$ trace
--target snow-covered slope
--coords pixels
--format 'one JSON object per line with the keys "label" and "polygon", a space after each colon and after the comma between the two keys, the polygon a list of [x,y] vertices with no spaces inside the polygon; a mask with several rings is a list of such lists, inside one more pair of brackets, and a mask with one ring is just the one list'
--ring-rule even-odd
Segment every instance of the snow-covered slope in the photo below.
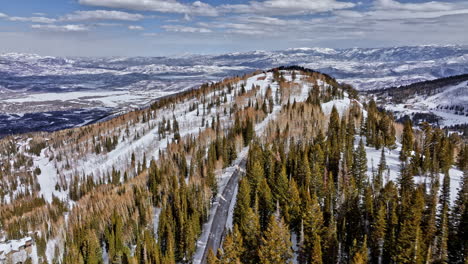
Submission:
{"label": "snow-covered slope", "polygon": [[[459,77],[452,77],[457,79],[447,84],[443,84],[442,79],[431,82],[426,82],[405,87],[401,87],[394,91],[377,91],[371,95],[377,95],[377,99],[385,109],[394,112],[398,119],[410,117],[415,124],[425,121],[440,126],[444,127],[464,124],[468,124],[468,76],[461,76]],[[439,86],[437,82],[442,82]]]}
{"label": "snow-covered slope", "polygon": [[[187,55],[175,57],[123,57],[91,58],[75,57],[65,58],[14,53],[0,54],[0,124],[10,129],[0,135],[39,130],[44,130],[44,125],[54,123],[53,130],[70,127],[79,126],[117,112],[124,112],[145,106],[150,102],[162,96],[195,87],[205,82],[216,81],[227,77],[239,75],[259,69],[264,69],[287,65],[299,65],[332,75],[339,81],[351,84],[360,90],[365,90],[404,85],[468,72],[468,46],[415,46],[409,47],[333,49],[325,48],[297,48],[278,51],[259,51],[213,55]],[[26,119],[21,115],[25,113],[42,113],[31,119]],[[74,114],[77,109],[83,110],[80,115]],[[53,111],[68,111],[58,114]],[[51,93],[58,94],[52,98]],[[40,123],[33,121],[42,119]],[[36,99],[43,98],[42,102]]]}

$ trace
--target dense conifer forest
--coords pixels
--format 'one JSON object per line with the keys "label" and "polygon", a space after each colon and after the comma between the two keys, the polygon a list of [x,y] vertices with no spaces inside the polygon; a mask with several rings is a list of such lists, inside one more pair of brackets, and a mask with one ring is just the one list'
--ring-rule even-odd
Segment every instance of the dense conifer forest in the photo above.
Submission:
{"label": "dense conifer forest", "polygon": [[[220,248],[208,249],[207,264],[250,263],[354,263],[468,263],[468,143],[456,133],[451,133],[424,123],[417,126],[408,121],[398,124],[392,114],[381,109],[374,100],[361,97],[351,86],[339,83],[330,76],[299,67],[284,67],[227,79],[159,100],[148,108],[132,112],[103,123],[64,131],[7,137],[0,141],[0,236],[10,240],[32,237],[36,255],[26,259],[26,263],[106,263],[125,264],[148,263],[197,263],[195,257],[213,207],[218,203],[230,168],[242,172],[227,226]],[[55,184],[47,194],[41,178],[53,174]],[[245,159],[245,168],[239,168],[239,159]]]}

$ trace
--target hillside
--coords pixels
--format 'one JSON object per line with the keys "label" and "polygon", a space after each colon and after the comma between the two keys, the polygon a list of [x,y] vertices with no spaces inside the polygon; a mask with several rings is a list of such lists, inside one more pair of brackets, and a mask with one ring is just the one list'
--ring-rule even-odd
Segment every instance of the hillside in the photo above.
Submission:
{"label": "hillside", "polygon": [[468,75],[466,74],[422,82],[414,83],[406,86],[394,87],[378,90],[369,91],[367,94],[375,96],[377,101],[387,110],[393,112],[398,119],[402,120],[409,117],[415,123],[427,122],[442,127],[448,127],[468,124]]}
{"label": "hillside", "polygon": [[13,53],[0,54],[0,136],[37,131],[52,131],[80,126],[96,122],[110,116],[114,116],[147,106],[159,98],[196,87],[206,82],[215,82],[227,77],[242,75],[256,70],[277,67],[284,65],[299,65],[331,75],[339,81],[353,85],[357,90],[365,90],[404,85],[468,72],[467,64],[468,50],[463,46],[413,46],[406,47],[333,49],[313,48],[301,48],[273,51],[261,51],[212,55],[183,55],[175,57],[125,57],[91,58],[74,57],[66,58]]}
{"label": "hillside", "polygon": [[468,149],[457,134],[446,135],[442,130],[428,126],[421,130],[395,122],[391,114],[379,111],[375,102],[361,102],[350,85],[340,83],[329,75],[295,66],[255,72],[202,85],[198,88],[160,99],[147,108],[134,111],[100,123],[50,133],[44,132],[10,136],[0,140],[0,262],[21,261],[56,263],[227,263],[232,260],[242,263],[281,262],[309,263],[311,258],[320,263],[346,263],[357,258],[401,262],[415,255],[426,261],[456,259],[463,255],[459,248],[463,236],[459,210],[467,206],[463,194],[468,185],[462,171],[468,165]]}

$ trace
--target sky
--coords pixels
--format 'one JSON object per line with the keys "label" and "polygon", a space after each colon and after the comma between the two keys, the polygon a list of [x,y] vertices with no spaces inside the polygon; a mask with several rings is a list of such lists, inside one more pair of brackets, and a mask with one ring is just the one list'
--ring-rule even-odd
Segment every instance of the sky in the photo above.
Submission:
{"label": "sky", "polygon": [[301,47],[316,47],[337,48],[407,46],[432,44],[439,45],[468,45],[468,0],[429,1],[425,0],[364,0],[360,1],[340,0],[203,0],[199,1],[185,0],[1,0],[0,11],[0,53],[9,52],[35,53],[42,55],[65,56],[170,56],[190,53],[201,54],[213,54],[259,50],[277,50]]}

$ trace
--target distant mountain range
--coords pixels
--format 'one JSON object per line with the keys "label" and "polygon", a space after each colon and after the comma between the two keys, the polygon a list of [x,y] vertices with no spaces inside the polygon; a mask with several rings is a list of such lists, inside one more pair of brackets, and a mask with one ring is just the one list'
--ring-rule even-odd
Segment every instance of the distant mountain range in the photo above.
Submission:
{"label": "distant mountain range", "polygon": [[[279,51],[258,51],[217,55],[187,55],[175,57],[117,57],[95,58],[74,58],[46,57],[28,54],[9,53],[0,55],[0,86],[18,89],[21,84],[31,84],[41,77],[49,76],[51,82],[55,81],[59,84],[73,84],[87,88],[100,88],[110,86],[114,86],[116,81],[122,86],[142,80],[158,78],[192,78],[205,81],[248,72],[258,69],[263,69],[285,65],[299,65],[332,75],[339,80],[350,83],[360,90],[375,89],[393,86],[405,85],[410,83],[461,74],[468,72],[468,46],[411,46],[409,47],[374,48],[333,49],[325,48],[298,48]],[[80,78],[63,78],[70,75]],[[39,81],[35,87],[40,89],[41,85]],[[38,79],[25,78],[34,76]]]}
{"label": "distant mountain range", "polygon": [[[2,134],[24,132],[24,124],[42,130],[53,122],[53,130],[68,127],[78,126],[99,120],[106,116],[118,114],[146,106],[157,98],[198,86],[202,83],[216,81],[231,76],[241,75],[258,69],[262,70],[279,66],[298,65],[331,75],[339,81],[349,83],[359,90],[372,90],[407,85],[412,83],[468,73],[468,46],[421,46],[378,48],[331,49],[327,48],[297,48],[278,51],[257,51],[216,55],[184,55],[173,57],[101,57],[97,58],[83,57],[55,57],[30,54],[12,53],[0,54],[0,128],[10,128]],[[40,124],[34,125],[35,120],[41,120]],[[24,113],[34,113],[34,118]]]}

